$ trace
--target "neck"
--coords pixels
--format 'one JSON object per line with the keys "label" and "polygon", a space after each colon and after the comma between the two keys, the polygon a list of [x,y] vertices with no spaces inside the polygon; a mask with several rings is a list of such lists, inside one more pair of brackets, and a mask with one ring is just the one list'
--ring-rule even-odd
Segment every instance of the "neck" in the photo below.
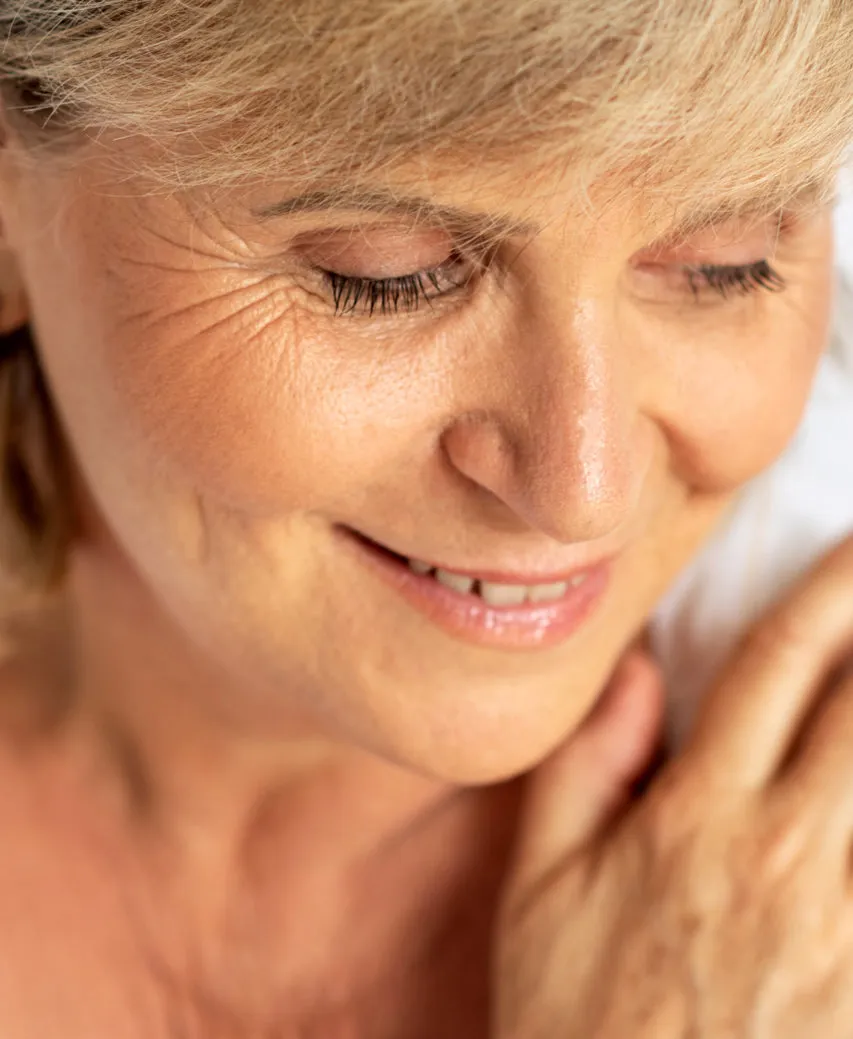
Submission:
{"label": "neck", "polygon": [[[516,787],[471,792],[420,776],[335,740],[301,717],[283,721],[272,735],[249,718],[239,721],[211,704],[242,704],[241,692],[194,649],[115,550],[86,543],[76,549],[67,584],[62,635],[67,649],[69,694],[62,732],[73,761],[117,795],[122,834],[130,834],[131,872],[154,865],[140,881],[148,917],[155,920],[165,948],[215,950],[204,968],[214,987],[240,1005],[246,985],[270,974],[256,1001],[263,1007],[266,992],[281,992],[296,983],[306,991],[325,991],[332,977],[345,995],[372,988],[377,977],[415,979],[389,985],[404,1002],[433,969],[422,966],[429,959],[449,991],[461,984],[479,1012],[486,998],[486,968],[493,913],[513,835]],[[448,949],[448,922],[463,918],[469,935]]]}
{"label": "neck", "polygon": [[[237,713],[246,699],[232,680],[208,663],[172,622],[118,554],[86,545],[77,550],[71,567],[67,593],[74,689],[73,702],[77,727],[106,752],[138,820],[223,850],[240,842],[255,824],[260,810],[269,817],[281,814],[273,808],[286,805],[287,831],[304,823],[311,833],[345,857],[361,858],[373,847],[382,847],[424,815],[459,794],[454,787],[414,774],[359,749],[339,743],[303,717],[277,717],[275,732]],[[335,806],[334,812],[320,811],[324,799]]]}

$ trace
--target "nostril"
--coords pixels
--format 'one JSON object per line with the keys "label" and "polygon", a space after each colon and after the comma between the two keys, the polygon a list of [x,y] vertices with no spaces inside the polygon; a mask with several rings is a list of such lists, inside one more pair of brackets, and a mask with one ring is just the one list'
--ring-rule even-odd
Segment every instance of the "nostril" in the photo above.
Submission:
{"label": "nostril", "polygon": [[497,423],[485,416],[469,416],[454,423],[442,436],[442,448],[451,466],[470,481],[487,490],[500,499],[505,500],[508,482],[511,478],[514,465],[514,450],[509,438],[501,430]]}

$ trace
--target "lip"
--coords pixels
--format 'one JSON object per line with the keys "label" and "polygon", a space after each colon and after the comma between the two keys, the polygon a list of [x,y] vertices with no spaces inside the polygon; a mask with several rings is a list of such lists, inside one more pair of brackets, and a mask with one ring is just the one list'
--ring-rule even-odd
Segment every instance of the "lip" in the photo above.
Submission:
{"label": "lip", "polygon": [[430,576],[422,576],[413,572],[404,558],[347,528],[338,528],[346,543],[384,582],[399,593],[404,600],[452,636],[477,645],[508,649],[529,650],[552,647],[571,638],[595,610],[609,585],[613,557],[565,572],[530,575],[503,572],[452,570],[457,573],[506,584],[536,584],[570,580],[584,574],[584,581],[574,586],[570,585],[565,595],[558,600],[504,607],[490,606],[479,595],[460,593],[446,587]]}

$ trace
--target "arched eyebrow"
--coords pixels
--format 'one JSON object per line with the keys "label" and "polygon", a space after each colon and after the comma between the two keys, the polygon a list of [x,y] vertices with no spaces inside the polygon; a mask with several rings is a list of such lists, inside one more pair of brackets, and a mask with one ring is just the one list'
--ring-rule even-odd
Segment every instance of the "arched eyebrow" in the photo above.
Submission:
{"label": "arched eyebrow", "polygon": [[328,211],[359,211],[406,218],[429,227],[439,226],[463,237],[476,240],[520,238],[531,238],[542,229],[533,222],[517,220],[502,214],[485,213],[435,203],[427,198],[415,196],[403,196],[393,192],[344,188],[333,191],[313,191],[279,201],[252,211],[259,220],[266,220],[313,212]]}

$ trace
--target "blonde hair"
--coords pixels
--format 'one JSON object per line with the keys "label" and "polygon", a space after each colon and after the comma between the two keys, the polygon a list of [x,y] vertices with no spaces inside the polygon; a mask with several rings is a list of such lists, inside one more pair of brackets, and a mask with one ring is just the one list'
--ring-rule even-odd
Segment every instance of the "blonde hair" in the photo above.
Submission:
{"label": "blonde hair", "polygon": [[[437,161],[507,163],[518,151],[577,170],[579,192],[609,176],[652,207],[706,214],[760,204],[769,210],[784,206],[808,185],[826,194],[853,138],[853,4],[846,0],[250,0],[0,0],[0,86],[10,118],[25,134],[35,161],[71,161],[87,141],[139,136],[151,143],[145,177],[165,190],[228,186],[270,176],[306,189],[345,185],[428,155]],[[8,464],[9,442],[0,445],[0,462]]]}

